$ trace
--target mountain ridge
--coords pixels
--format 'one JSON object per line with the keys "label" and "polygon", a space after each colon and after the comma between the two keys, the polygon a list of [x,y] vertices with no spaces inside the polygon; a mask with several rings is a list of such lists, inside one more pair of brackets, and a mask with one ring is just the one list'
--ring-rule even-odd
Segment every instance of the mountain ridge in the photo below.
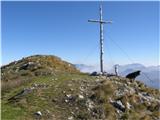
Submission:
{"label": "mountain ridge", "polygon": [[[32,120],[38,119],[45,120],[99,120],[107,120],[105,119],[114,120],[133,120],[137,119],[142,120],[151,120],[149,119],[158,120],[159,118],[159,114],[160,94],[158,90],[150,88],[145,85],[137,80],[133,80],[118,76],[91,76],[88,74],[79,72],[73,64],[61,60],[54,57],[46,56],[37,56],[33,56],[31,57],[22,59],[11,64],[8,66],[3,66],[2,70],[3,74],[9,74],[14,75],[18,69],[17,75],[19,79],[15,79],[13,75],[7,80],[3,75],[2,79],[2,83],[7,82],[11,84],[6,84],[6,86],[10,85],[11,89],[2,88],[2,97],[1,101],[2,113],[2,120],[23,120],[27,119]],[[42,74],[35,75],[36,71],[43,69]],[[27,78],[26,82],[20,84],[16,81],[22,81]],[[33,63],[28,62],[36,62],[36,66],[38,65],[38,69]],[[27,71],[31,74],[24,74],[24,71]],[[13,82],[19,85],[13,86]],[[50,59],[54,58],[54,62]],[[38,63],[42,64],[39,67]],[[51,66],[54,69],[50,69]]]}

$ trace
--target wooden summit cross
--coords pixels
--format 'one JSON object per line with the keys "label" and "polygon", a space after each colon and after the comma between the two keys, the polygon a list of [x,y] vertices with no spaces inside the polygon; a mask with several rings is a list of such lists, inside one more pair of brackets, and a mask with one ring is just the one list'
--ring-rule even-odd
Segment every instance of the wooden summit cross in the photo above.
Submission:
{"label": "wooden summit cross", "polygon": [[104,55],[103,44],[104,40],[103,33],[104,32],[103,29],[103,24],[113,23],[111,22],[113,21],[104,21],[102,17],[102,5],[100,5],[100,19],[98,20],[88,20],[88,22],[95,22],[100,24],[100,71],[102,75],[104,73],[103,69],[104,71],[103,66],[103,53]]}

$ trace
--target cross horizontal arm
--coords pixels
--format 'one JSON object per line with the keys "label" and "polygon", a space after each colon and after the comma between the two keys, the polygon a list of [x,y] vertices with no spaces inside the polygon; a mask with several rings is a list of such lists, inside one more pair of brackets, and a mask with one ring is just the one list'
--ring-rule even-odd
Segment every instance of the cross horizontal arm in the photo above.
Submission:
{"label": "cross horizontal arm", "polygon": [[114,23],[111,21],[103,21],[101,22],[106,24],[109,23]]}
{"label": "cross horizontal arm", "polygon": [[88,20],[88,22],[101,22],[98,20]]}
{"label": "cross horizontal arm", "polygon": [[112,23],[112,21],[106,21],[94,20],[88,20],[88,22],[95,22],[107,24],[108,23]]}

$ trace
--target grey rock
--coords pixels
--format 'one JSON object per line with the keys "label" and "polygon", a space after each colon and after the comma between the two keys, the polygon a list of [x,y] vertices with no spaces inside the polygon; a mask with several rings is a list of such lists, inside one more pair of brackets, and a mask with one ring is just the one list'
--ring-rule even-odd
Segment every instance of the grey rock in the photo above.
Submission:
{"label": "grey rock", "polygon": [[101,74],[95,71],[91,73],[90,76],[99,76]]}
{"label": "grey rock", "polygon": [[68,120],[74,120],[73,116],[70,116],[69,118],[68,116]]}
{"label": "grey rock", "polygon": [[84,99],[84,96],[82,95],[78,95],[79,99]]}
{"label": "grey rock", "polygon": [[123,112],[125,112],[125,107],[120,100],[116,101],[112,101],[110,98],[110,102],[114,107]]}
{"label": "grey rock", "polygon": [[17,99],[27,94],[31,93],[33,89],[29,88],[25,88],[20,92],[18,93],[14,96],[8,99],[8,101],[16,100]]}
{"label": "grey rock", "polygon": [[75,103],[75,101],[77,97],[78,96],[74,96],[70,94],[68,94],[64,96],[66,96],[66,97],[64,101],[67,103],[73,104],[74,101]]}
{"label": "grey rock", "polygon": [[126,105],[127,109],[131,109],[132,108],[132,104],[131,106],[129,102],[125,103],[128,105]]}
{"label": "grey rock", "polygon": [[39,111],[38,110],[35,114],[39,116],[42,116],[42,113]]}
{"label": "grey rock", "polygon": [[42,115],[41,111],[36,111],[38,112],[34,113],[36,119],[40,119],[42,116]]}

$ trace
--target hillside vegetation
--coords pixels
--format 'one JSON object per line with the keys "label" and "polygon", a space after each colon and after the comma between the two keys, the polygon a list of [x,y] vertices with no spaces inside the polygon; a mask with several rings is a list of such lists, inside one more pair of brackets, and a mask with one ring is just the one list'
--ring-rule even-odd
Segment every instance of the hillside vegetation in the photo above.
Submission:
{"label": "hillside vegetation", "polygon": [[1,70],[2,80],[2,91],[7,90],[11,88],[16,87],[27,82],[31,81],[34,77],[43,76],[47,76],[51,75],[53,76],[58,74],[67,73],[79,73],[79,71],[70,63],[66,62],[55,56],[47,55],[34,55],[36,56],[32,56],[24,58],[18,61],[15,61],[7,65],[3,66],[2,66]]}
{"label": "hillside vegetation", "polygon": [[[113,76],[109,77],[105,76],[91,76],[87,74],[81,73],[71,64],[67,62],[63,61],[59,58],[52,56],[42,56],[38,55],[25,58],[19,61],[14,62],[2,67],[2,82],[4,86],[2,88],[2,99],[1,103],[2,111],[2,120],[36,120],[34,119],[43,120],[118,120],[160,120],[160,113],[159,109],[160,101],[160,94],[159,90],[149,88],[140,82],[122,77],[118,76]],[[20,84],[15,81],[25,81]],[[10,83],[14,83],[14,85],[10,85]]]}

